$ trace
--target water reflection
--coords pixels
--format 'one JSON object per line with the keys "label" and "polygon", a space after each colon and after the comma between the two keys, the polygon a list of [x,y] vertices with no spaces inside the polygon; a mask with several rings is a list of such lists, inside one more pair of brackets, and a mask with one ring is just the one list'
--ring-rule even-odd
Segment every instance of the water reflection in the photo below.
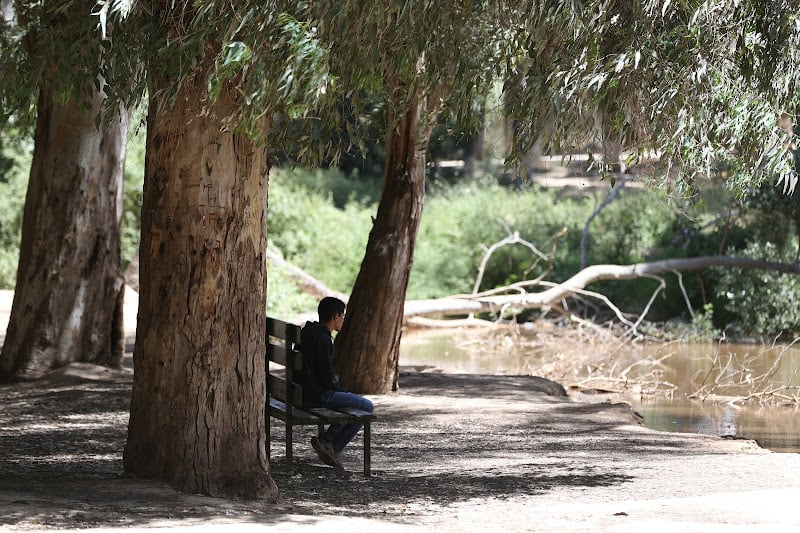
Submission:
{"label": "water reflection", "polygon": [[800,420],[797,409],[792,407],[744,406],[715,402],[702,402],[683,399],[668,400],[656,399],[631,402],[635,410],[644,417],[646,426],[658,430],[745,438],[756,440],[763,447],[778,452],[800,452]]}
{"label": "water reflection", "polygon": [[[507,374],[526,374],[553,377],[566,386],[580,385],[580,389],[602,394],[575,393],[574,397],[587,401],[598,401],[605,397],[602,393],[624,391],[624,397],[644,418],[646,426],[652,429],[753,439],[762,446],[777,452],[800,452],[800,411],[797,400],[800,393],[800,349],[797,345],[768,347],[703,344],[624,344],[600,347],[571,343],[557,346],[541,344],[532,333],[470,333],[458,338],[434,332],[414,332],[404,334],[400,357],[401,366],[456,373]],[[753,402],[731,402],[754,394]]]}

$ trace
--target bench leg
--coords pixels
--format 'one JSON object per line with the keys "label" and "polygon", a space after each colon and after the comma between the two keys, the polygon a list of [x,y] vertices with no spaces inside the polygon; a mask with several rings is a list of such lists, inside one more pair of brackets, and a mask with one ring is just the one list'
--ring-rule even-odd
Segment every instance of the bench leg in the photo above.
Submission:
{"label": "bench leg", "polygon": [[364,473],[365,477],[371,477],[371,438],[370,423],[368,420],[363,427],[364,451]]}
{"label": "bench leg", "polygon": [[287,421],[285,425],[286,429],[285,428],[286,437],[285,435],[286,449],[286,461],[290,474],[293,470],[293,462],[292,449],[293,445],[292,440],[292,427],[291,423]]}

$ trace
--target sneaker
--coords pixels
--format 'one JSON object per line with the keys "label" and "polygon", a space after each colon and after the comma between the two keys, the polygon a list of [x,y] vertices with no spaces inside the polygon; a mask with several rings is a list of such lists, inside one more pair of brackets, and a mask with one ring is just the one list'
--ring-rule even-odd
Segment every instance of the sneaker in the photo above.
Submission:
{"label": "sneaker", "polygon": [[312,446],[317,453],[321,461],[326,464],[335,468],[341,468],[341,463],[337,459],[335,452],[332,447],[332,446],[327,440],[318,438],[317,436],[311,438],[311,442]]}
{"label": "sneaker", "polygon": [[346,471],[345,470],[345,469],[342,462],[342,451],[335,451],[334,449],[334,453],[333,456],[335,460],[336,464],[334,467],[338,470],[342,472]]}
{"label": "sneaker", "polygon": [[342,463],[342,450],[336,451],[330,441],[326,439],[321,440],[330,447],[330,452],[333,459],[334,464],[330,465],[340,472],[345,472],[344,466]]}

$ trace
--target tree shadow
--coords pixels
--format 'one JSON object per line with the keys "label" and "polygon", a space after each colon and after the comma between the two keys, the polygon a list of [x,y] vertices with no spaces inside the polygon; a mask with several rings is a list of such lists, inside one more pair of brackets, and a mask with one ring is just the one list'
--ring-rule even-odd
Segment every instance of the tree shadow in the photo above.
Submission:
{"label": "tree shadow", "polygon": [[131,382],[129,374],[101,380],[60,379],[47,383],[0,386],[0,525],[51,528],[129,527],[168,523],[186,525],[224,519],[270,524],[302,519],[311,524],[321,516],[336,514],[406,523],[414,513],[432,512],[473,500],[486,501],[532,497],[565,487],[611,487],[631,482],[636,477],[623,468],[625,454],[681,454],[696,451],[689,440],[652,432],[630,432],[623,406],[572,403],[542,380],[525,376],[426,375],[404,376],[400,393],[376,398],[379,420],[373,424],[373,477],[361,476],[361,440],[352,443],[345,458],[349,473],[340,474],[320,463],[307,441],[316,428],[295,428],[295,469],[290,472],[283,461],[284,434],[280,421],[271,421],[272,474],[283,497],[278,504],[233,501],[179,493],[161,482],[131,478],[122,475],[122,452],[126,437]]}
{"label": "tree shadow", "polygon": [[[387,471],[377,470],[372,478],[362,478],[359,473],[337,474],[330,469],[306,463],[297,468],[293,476],[281,469],[275,469],[274,477],[286,495],[297,505],[309,504],[316,508],[347,508],[347,515],[398,518],[404,515],[409,507],[435,505],[445,507],[473,499],[489,502],[494,499],[504,499],[522,496],[535,496],[560,487],[606,487],[629,482],[633,476],[601,467],[578,468],[568,460],[544,463],[515,463],[512,469],[494,466],[448,471],[419,472]],[[307,483],[299,478],[312,477],[315,483]],[[343,478],[350,480],[345,489],[342,483]]]}

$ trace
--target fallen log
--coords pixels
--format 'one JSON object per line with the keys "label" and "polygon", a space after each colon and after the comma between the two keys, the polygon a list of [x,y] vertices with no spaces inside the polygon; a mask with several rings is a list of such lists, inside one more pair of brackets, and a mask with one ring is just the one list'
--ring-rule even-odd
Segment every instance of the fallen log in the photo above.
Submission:
{"label": "fallen log", "polygon": [[[404,309],[404,318],[423,316],[459,316],[500,311],[503,307],[511,305],[525,309],[535,309],[549,306],[584,289],[592,283],[607,280],[626,280],[647,277],[654,277],[664,273],[694,271],[712,267],[723,267],[768,270],[783,273],[800,274],[800,264],[772,262],[729,256],[702,256],[693,258],[671,259],[627,265],[602,264],[589,266],[562,283],[540,292],[530,292],[518,290],[522,284],[496,289],[489,294],[485,293],[473,295],[458,295],[435,299],[406,301]],[[517,291],[513,294],[496,294],[512,290]]]}

